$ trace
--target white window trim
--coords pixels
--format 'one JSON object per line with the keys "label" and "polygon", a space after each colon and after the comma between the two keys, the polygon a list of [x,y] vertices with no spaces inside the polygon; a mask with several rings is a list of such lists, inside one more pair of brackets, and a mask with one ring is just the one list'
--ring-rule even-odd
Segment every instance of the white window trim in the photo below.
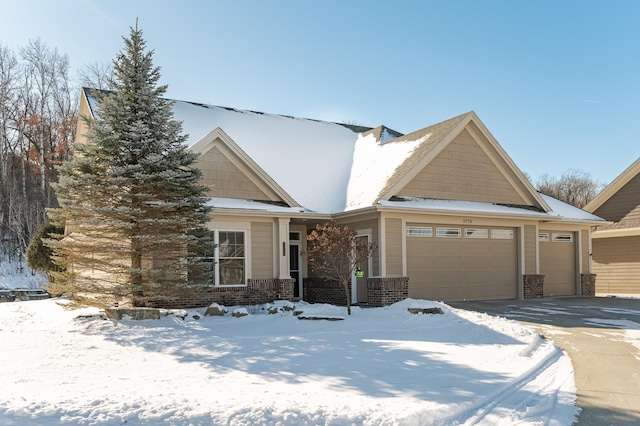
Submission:
{"label": "white window trim", "polygon": [[[436,237],[441,238],[461,238],[462,236],[462,230],[461,228],[453,227],[437,227],[436,230]],[[455,232],[450,232],[450,231],[454,231]]]}
{"label": "white window trim", "polygon": [[550,234],[547,232],[539,232],[538,235],[538,241],[541,242],[550,242]]}
{"label": "white window trim", "polygon": [[[210,230],[214,235],[214,242],[215,246],[214,251],[214,281],[213,285],[216,287],[232,288],[233,287],[246,287],[250,276],[250,231],[246,229],[237,229],[222,227]],[[219,231],[228,232],[236,232],[243,233],[244,237],[244,283],[224,284],[220,284],[220,258],[219,235]]]}
{"label": "white window trim", "polygon": [[553,233],[552,240],[554,242],[568,243],[572,243],[574,239],[573,234],[574,233]]}
{"label": "white window trim", "polygon": [[[489,230],[486,228],[465,228],[464,231],[464,237],[470,239],[488,239],[489,237]],[[479,231],[485,231],[483,232],[477,232]]]}
{"label": "white window trim", "polygon": [[[506,240],[513,240],[514,238],[514,233],[513,229],[509,229],[497,228],[495,229],[491,229],[491,239]],[[508,235],[505,236],[499,235],[503,233],[503,232]]]}
{"label": "white window trim", "polygon": [[429,238],[433,237],[433,228],[430,226],[407,226],[406,231],[406,237],[414,237]]}

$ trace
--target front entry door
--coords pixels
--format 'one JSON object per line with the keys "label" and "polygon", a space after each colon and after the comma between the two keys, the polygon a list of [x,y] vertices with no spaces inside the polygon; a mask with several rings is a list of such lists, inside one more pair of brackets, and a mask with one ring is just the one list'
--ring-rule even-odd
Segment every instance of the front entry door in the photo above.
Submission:
{"label": "front entry door", "polygon": [[301,265],[300,258],[300,233],[295,232],[290,234],[289,256],[290,264],[290,276],[295,280],[294,285],[294,297],[301,299],[303,294],[302,287],[301,275],[300,266]]}

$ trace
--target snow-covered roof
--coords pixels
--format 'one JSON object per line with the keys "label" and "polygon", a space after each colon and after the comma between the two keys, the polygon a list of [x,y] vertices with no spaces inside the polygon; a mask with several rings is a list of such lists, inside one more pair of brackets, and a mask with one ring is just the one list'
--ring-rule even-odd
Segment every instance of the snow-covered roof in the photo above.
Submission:
{"label": "snow-covered roof", "polygon": [[[541,209],[477,202],[394,197],[389,200],[401,180],[448,141],[455,130],[472,120],[480,122],[472,111],[405,135],[385,127],[372,128],[180,101],[173,101],[174,118],[183,122],[184,133],[188,134],[187,144],[192,147],[218,127],[301,207],[287,207],[258,201],[217,198],[211,200],[209,204],[219,209],[239,209],[277,213],[318,213],[329,214],[375,206],[391,206],[425,210],[533,216],[581,221],[604,221],[601,218],[530,189],[531,194]],[[93,113],[97,111],[97,100],[87,91],[87,98]]]}
{"label": "snow-covered roof", "polygon": [[[354,146],[360,132],[371,128],[295,117],[180,101],[174,101],[173,111],[175,119],[183,122],[183,132],[188,135],[187,144],[192,146],[216,128],[222,129],[225,133],[299,204],[312,211],[323,213],[336,213],[345,209],[346,193],[353,156]],[[87,90],[87,97],[93,114],[97,111],[97,100]]]}
{"label": "snow-covered roof", "polygon": [[394,207],[406,209],[411,209],[436,212],[454,212],[476,214],[482,214],[502,216],[525,216],[551,220],[589,221],[606,222],[605,220],[599,217],[549,196],[540,194],[547,203],[552,209],[552,211],[546,212],[522,206],[514,206],[501,204],[467,201],[428,199],[409,197],[395,197],[390,200],[382,200],[377,203],[381,206]]}
{"label": "snow-covered roof", "polygon": [[184,132],[189,135],[188,142],[191,146],[218,126],[249,156],[294,199],[301,205],[310,210],[325,213],[333,213],[343,211],[345,206],[346,194],[354,148],[358,133],[347,126],[335,123],[205,105],[177,101],[174,105],[174,115],[176,119],[182,121]]}
{"label": "snow-covered roof", "polygon": [[309,211],[300,207],[290,207],[277,204],[259,201],[228,198],[217,197],[213,197],[208,200],[207,205],[215,209],[219,209],[259,211],[274,213],[304,213]]}

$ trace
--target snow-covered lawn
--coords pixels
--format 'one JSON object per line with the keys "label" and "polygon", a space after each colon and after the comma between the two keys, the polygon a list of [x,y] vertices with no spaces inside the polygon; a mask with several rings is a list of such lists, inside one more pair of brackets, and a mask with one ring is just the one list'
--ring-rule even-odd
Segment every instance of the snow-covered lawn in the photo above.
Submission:
{"label": "snow-covered lawn", "polygon": [[[0,304],[0,425],[106,424],[245,425],[460,425],[488,424],[571,425],[577,413],[573,372],[570,360],[557,346],[513,321],[460,310],[435,302],[408,300],[386,308],[353,309],[353,315],[346,317],[343,306],[296,304],[296,309],[309,316],[344,316],[344,321],[305,321],[284,310],[270,316],[263,310],[248,308],[248,317],[203,317],[204,309],[186,311],[186,319],[170,313],[159,320],[106,320],[95,308],[65,309],[65,300],[49,300]],[[444,315],[409,314],[407,307],[436,307],[443,309]],[[274,306],[283,308],[288,302],[278,302]]]}

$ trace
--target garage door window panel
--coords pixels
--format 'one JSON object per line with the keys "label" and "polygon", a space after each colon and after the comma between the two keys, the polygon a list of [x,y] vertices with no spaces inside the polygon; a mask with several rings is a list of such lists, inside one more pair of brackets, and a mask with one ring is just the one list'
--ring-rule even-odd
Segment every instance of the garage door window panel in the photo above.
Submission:
{"label": "garage door window panel", "polygon": [[507,229],[492,229],[491,232],[491,238],[493,239],[508,240],[512,240],[513,238],[513,230]]}
{"label": "garage door window panel", "polygon": [[568,243],[573,242],[573,234],[569,233],[563,234],[558,233],[554,233],[553,236],[553,242],[566,242]]}
{"label": "garage door window panel", "polygon": [[489,235],[488,229],[482,228],[465,228],[465,238],[474,239],[488,239]]}
{"label": "garage door window panel", "polygon": [[436,232],[436,236],[439,238],[461,238],[462,235],[461,228],[439,227],[438,227]]}

